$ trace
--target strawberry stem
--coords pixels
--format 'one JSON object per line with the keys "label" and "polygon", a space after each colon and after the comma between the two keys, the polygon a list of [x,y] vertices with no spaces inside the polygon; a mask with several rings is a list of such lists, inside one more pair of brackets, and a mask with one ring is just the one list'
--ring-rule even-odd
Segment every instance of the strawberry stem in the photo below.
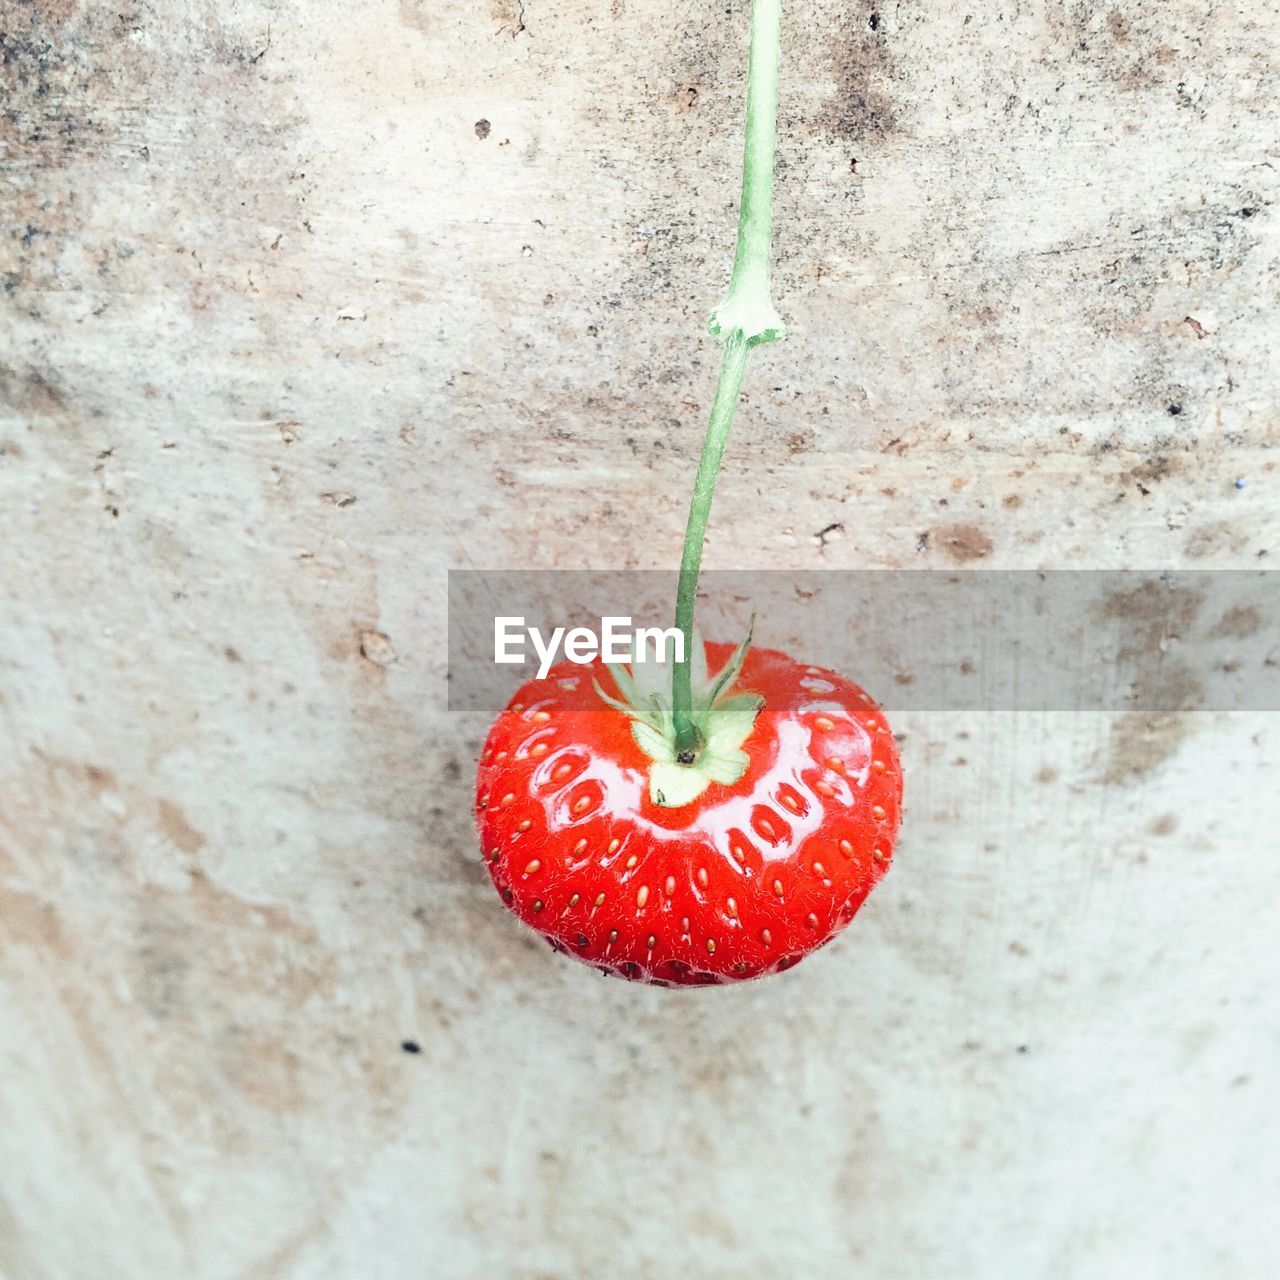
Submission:
{"label": "strawberry stem", "polygon": [[721,371],[691,501],[679,575],[675,624],[684,636],[684,659],[673,668],[672,709],[677,761],[691,764],[704,742],[694,718],[690,660],[693,648],[693,622],[698,579],[706,530],[717,478],[751,347],[780,339],[786,331],[770,299],[773,181],[781,10],[781,0],[753,0],[749,61],[742,192],[736,254],[727,298],[712,315],[709,330],[725,339]]}

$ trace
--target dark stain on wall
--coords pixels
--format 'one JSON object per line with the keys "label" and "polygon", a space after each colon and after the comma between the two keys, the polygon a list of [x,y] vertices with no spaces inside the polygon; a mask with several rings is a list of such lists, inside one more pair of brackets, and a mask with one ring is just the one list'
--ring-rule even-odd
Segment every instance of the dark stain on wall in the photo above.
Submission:
{"label": "dark stain on wall", "polygon": [[984,559],[992,554],[994,546],[991,536],[975,524],[955,523],[931,531],[929,543],[957,564],[965,564]]}
{"label": "dark stain on wall", "polygon": [[832,69],[837,91],[821,123],[830,134],[853,143],[882,140],[900,131],[899,112],[890,88],[895,73],[889,34],[875,6],[860,6],[846,17],[846,28],[835,35],[830,44]]}

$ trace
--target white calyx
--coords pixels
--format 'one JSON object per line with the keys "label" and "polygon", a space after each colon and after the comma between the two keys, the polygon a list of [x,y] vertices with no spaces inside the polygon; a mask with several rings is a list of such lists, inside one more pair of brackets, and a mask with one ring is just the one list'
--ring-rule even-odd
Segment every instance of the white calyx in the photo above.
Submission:
{"label": "white calyx", "polygon": [[678,756],[672,713],[672,679],[674,667],[669,647],[660,659],[650,654],[645,661],[608,665],[621,697],[610,696],[596,683],[596,692],[609,704],[630,717],[633,737],[652,762],[649,768],[649,791],[652,802],[671,809],[688,804],[702,795],[713,782],[729,785],[741,779],[750,762],[743,747],[765,702],[758,695],[728,693],[742,668],[751,637],[750,632],[714,677],[708,671],[704,643],[695,631],[690,659],[694,722],[702,742],[686,763]]}

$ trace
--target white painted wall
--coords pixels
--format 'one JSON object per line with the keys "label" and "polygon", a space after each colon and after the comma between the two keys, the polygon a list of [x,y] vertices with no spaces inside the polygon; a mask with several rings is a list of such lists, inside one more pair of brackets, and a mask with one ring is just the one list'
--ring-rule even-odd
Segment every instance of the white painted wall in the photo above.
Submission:
{"label": "white painted wall", "polygon": [[[810,1277],[1239,1280],[1272,1274],[1278,1221],[1276,716],[903,716],[909,811],[896,868],[844,939],[783,979],[688,996],[626,987],[559,960],[502,913],[472,847],[467,791],[483,723],[442,710],[445,568],[673,565],[717,355],[699,325],[723,286],[732,249],[746,2],[302,0],[55,0],[3,7],[0,316],[0,1271],[7,1280],[319,1280]],[[1265,567],[1277,549],[1277,10],[1248,4],[881,6],[798,0],[786,12],[776,294],[793,336],[757,359],[731,447],[707,551],[715,567]]]}

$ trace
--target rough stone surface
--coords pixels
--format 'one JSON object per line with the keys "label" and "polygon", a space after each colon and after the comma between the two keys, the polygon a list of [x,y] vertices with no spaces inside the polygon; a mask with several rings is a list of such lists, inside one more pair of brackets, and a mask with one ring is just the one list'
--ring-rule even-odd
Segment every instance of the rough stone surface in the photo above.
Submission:
{"label": "rough stone surface", "polygon": [[[9,1280],[322,1280],[631,1278],[1037,1276],[1052,1280],[1264,1276],[1278,1257],[1276,925],[1278,724],[1261,715],[906,717],[908,814],[899,862],[849,934],[789,976],[741,989],[675,995],[612,984],[553,956],[500,911],[472,845],[467,791],[483,723],[444,712],[444,570],[450,566],[673,564],[717,354],[700,325],[727,278],[736,192],[746,1],[252,0],[0,0],[0,1267]],[[800,0],[787,6],[775,291],[792,336],[752,368],[713,520],[707,563],[724,567],[1266,566],[1280,544],[1276,6],[1238,3],[895,5]]]}

